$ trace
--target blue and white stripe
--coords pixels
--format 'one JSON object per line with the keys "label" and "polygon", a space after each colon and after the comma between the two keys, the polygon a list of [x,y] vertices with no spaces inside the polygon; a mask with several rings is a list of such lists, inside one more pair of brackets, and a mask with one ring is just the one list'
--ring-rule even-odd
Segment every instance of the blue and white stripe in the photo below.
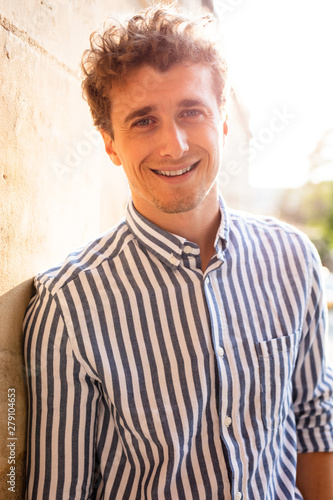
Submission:
{"label": "blue and white stripe", "polygon": [[199,250],[195,244],[161,230],[142,217],[130,201],[125,219],[119,226],[85,248],[71,255],[62,266],[40,275],[35,279],[36,293],[29,306],[25,320],[25,348],[29,393],[27,499],[206,499],[287,500],[303,498],[295,485],[297,452],[333,451],[333,431],[332,372],[323,370],[325,318],[319,262],[316,252],[306,237],[290,226],[275,221],[229,212],[221,201],[222,222],[216,239],[216,254],[202,274]]}

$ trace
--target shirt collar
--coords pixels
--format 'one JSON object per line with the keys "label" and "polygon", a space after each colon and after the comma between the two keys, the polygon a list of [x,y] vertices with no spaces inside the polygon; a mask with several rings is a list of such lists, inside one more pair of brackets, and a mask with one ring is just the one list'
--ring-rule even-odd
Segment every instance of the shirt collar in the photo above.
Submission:
{"label": "shirt collar", "polygon": [[223,260],[223,254],[227,247],[229,238],[229,229],[230,225],[229,220],[229,214],[227,206],[221,195],[219,199],[221,218],[220,224],[214,244],[217,255],[220,260]]}
{"label": "shirt collar", "polygon": [[[131,196],[126,209],[126,222],[130,230],[140,243],[167,265],[172,268],[177,268],[181,262],[182,258],[182,254],[185,246],[190,244],[194,249],[194,244],[189,242],[184,238],[166,231],[158,227],[143,216],[135,209]],[[220,196],[221,222],[215,240],[215,248],[219,259],[223,261],[223,253],[227,246],[229,227],[229,219],[226,205]]]}

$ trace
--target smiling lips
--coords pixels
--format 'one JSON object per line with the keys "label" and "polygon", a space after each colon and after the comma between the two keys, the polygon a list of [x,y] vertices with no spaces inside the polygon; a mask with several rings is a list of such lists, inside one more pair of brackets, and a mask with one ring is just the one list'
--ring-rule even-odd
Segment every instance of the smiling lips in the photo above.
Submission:
{"label": "smiling lips", "polygon": [[182,169],[176,170],[154,170],[155,173],[161,175],[165,176],[172,177],[180,176],[188,172],[194,168],[195,167],[196,167],[199,162],[197,162],[193,164],[186,167]]}

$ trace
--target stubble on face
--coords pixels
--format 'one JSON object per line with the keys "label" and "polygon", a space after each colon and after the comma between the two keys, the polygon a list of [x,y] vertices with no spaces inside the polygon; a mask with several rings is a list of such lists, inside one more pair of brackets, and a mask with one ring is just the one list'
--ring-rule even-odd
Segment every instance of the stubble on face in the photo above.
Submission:
{"label": "stubble on face", "polygon": [[204,185],[202,185],[200,189],[196,192],[196,196],[194,198],[192,193],[188,195],[174,193],[172,200],[170,197],[164,200],[163,193],[157,193],[151,192],[151,200],[155,207],[157,209],[164,213],[169,214],[178,214],[188,212],[197,208],[204,200],[208,193],[207,193]]}
{"label": "stubble on face", "polygon": [[183,197],[178,200],[171,200],[166,202],[152,195],[152,200],[156,208],[161,211],[167,214],[177,214],[191,211],[198,207],[201,203],[205,197],[204,191],[197,194],[196,200],[189,196],[187,197]]}

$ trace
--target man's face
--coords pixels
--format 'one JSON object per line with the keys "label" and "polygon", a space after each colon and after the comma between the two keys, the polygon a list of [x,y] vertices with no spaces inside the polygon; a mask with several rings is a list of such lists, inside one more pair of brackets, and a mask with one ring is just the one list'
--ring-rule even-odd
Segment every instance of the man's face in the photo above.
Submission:
{"label": "man's face", "polygon": [[[111,90],[112,106],[111,118],[114,134],[112,139],[106,132],[102,132],[107,152],[115,165],[122,165],[127,176],[136,209],[149,219],[156,221],[160,212],[172,214],[186,212],[197,208],[208,195],[217,200],[217,189],[216,180],[220,163],[220,150],[223,145],[221,115],[212,86],[211,69],[203,64],[182,65],[178,63],[162,74],[147,64],[130,73],[124,85]],[[227,134],[227,124],[223,122],[223,134]]]}

